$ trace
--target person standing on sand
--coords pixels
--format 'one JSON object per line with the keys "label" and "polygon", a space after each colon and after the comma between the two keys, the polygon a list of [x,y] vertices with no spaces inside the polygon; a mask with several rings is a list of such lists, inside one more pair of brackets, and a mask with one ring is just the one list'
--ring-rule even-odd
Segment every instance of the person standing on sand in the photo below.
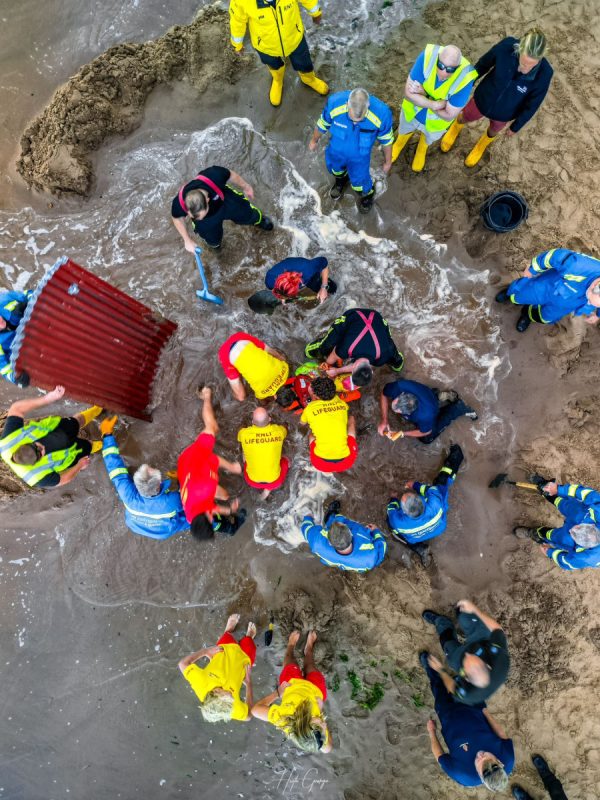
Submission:
{"label": "person standing on sand", "polygon": [[520,39],[507,37],[493,47],[480,58],[475,65],[475,69],[481,80],[477,86],[474,95],[453,123],[441,142],[441,150],[446,153],[451,149],[464,125],[477,121],[483,117],[488,119],[488,127],[466,158],[465,166],[472,167],[478,164],[484,152],[502,131],[509,138],[517,134],[534,115],[542,104],[548,91],[553,75],[553,69],[544,57],[547,47],[546,37],[540,29],[532,28]]}
{"label": "person standing on sand", "polygon": [[499,723],[491,716],[484,702],[474,706],[467,706],[457,701],[448,691],[439,675],[429,664],[430,655],[426,651],[419,653],[419,660],[429,679],[436,713],[440,721],[441,731],[449,751],[445,753],[437,735],[435,720],[429,720],[427,726],[432,752],[442,770],[453,780],[463,786],[471,787],[483,785],[492,792],[504,791],[508,785],[508,775],[514,769],[515,759],[513,743]]}
{"label": "person standing on sand", "polygon": [[11,290],[0,292],[0,374],[3,378],[24,388],[29,385],[29,379],[25,372],[16,377],[11,366],[11,351],[16,334],[16,330],[23,316],[32,293],[31,291],[23,292]]}
{"label": "person standing on sand", "polygon": [[[551,800],[569,800],[560,781],[550,768],[547,762],[541,755],[536,754],[531,757],[532,762],[536,769]],[[511,788],[512,795],[515,800],[535,800],[523,787],[518,784],[514,784]]]}
{"label": "person standing on sand", "polygon": [[323,706],[327,696],[326,682],[323,673],[316,669],[313,652],[317,636],[315,631],[309,632],[304,652],[304,669],[301,670],[294,656],[294,650],[300,638],[300,632],[294,631],[290,635],[276,691],[259,700],[251,710],[252,716],[268,722],[281,729],[288,738],[300,749],[309,753],[329,753],[332,749],[331,737],[323,715]]}
{"label": "person standing on sand", "polygon": [[[205,721],[213,723],[232,720],[247,721],[251,719],[250,710],[253,704],[251,670],[256,658],[256,646],[254,642],[256,627],[253,622],[249,622],[246,635],[238,642],[232,634],[239,622],[240,614],[232,614],[227,621],[225,631],[215,646],[201,649],[180,660],[178,666],[184,677],[192,687],[200,702],[200,709]],[[195,663],[203,658],[208,659],[208,664],[201,668]],[[245,686],[245,702],[240,698],[241,685]]]}
{"label": "person standing on sand", "polygon": [[[272,231],[274,226],[272,220],[250,201],[254,199],[254,190],[243,178],[233,171],[221,166],[212,166],[199,172],[195,178],[183,185],[172,201],[171,208],[172,221],[188,252],[194,253],[197,245],[188,233],[187,223],[189,221],[195,233],[211,248],[217,250],[221,248],[223,236],[223,222],[229,220],[239,225],[246,226],[251,225],[266,231]],[[239,190],[228,185],[229,181],[237,186]]]}
{"label": "person standing on sand", "polygon": [[413,171],[420,172],[424,169],[428,146],[442,137],[462,108],[467,104],[477,73],[466,58],[462,54],[459,48],[453,45],[446,46],[427,44],[425,50],[420,53],[406,81],[397,137],[393,145],[392,154],[392,162],[396,160],[416,130],[421,133],[412,164]]}
{"label": "person standing on sand", "polygon": [[600,260],[562,247],[542,252],[534,258],[521,277],[503,288],[495,297],[496,302],[503,303],[509,302],[523,306],[516,326],[517,332],[524,333],[533,321],[542,324],[552,324],[571,313],[575,316],[584,316],[587,324],[595,325],[599,322],[598,310],[600,306]]}
{"label": "person standing on sand", "polygon": [[568,484],[560,485],[555,482],[549,482],[542,487],[543,496],[555,506],[564,517],[563,525],[557,528],[539,527],[515,527],[513,532],[517,538],[523,539],[528,538],[541,545],[542,552],[563,570],[571,570],[600,567],[600,492],[579,484]]}
{"label": "person standing on sand", "polygon": [[261,61],[269,70],[272,80],[269,96],[270,103],[276,107],[281,104],[285,71],[285,62],[288,56],[294,70],[298,71],[301,82],[321,95],[326,95],[329,90],[328,85],[316,76],[304,32],[304,28],[299,6],[300,1],[317,26],[321,23],[322,14],[318,0],[235,0],[230,0],[229,12],[230,16],[231,44],[238,53],[242,51],[247,27],[249,27],[251,42]]}
{"label": "person standing on sand", "polygon": [[457,603],[458,617],[457,624],[465,639],[464,643],[459,642],[455,625],[450,618],[430,610],[425,610],[422,615],[424,622],[434,625],[450,668],[456,673],[454,677],[444,669],[440,661],[432,655],[428,655],[428,664],[431,669],[438,673],[448,692],[459,702],[472,706],[476,706],[484,701],[502,686],[508,675],[510,664],[507,639],[500,625],[488,615],[481,611],[470,600],[462,600]]}
{"label": "person standing on sand", "polygon": [[261,498],[266,499],[271,492],[281,487],[285,482],[289,468],[289,462],[287,458],[282,457],[282,451],[287,432],[285,426],[272,423],[271,418],[265,408],[259,407],[254,410],[252,418],[252,425],[239,430],[237,439],[241,443],[244,459],[243,474],[247,484],[262,491]]}
{"label": "person standing on sand", "polygon": [[329,143],[325,151],[326,169],[336,178],[329,195],[334,199],[340,199],[349,181],[355,192],[359,194],[358,211],[364,214],[368,213],[374,203],[375,191],[370,171],[371,151],[377,141],[382,145],[384,156],[383,172],[387,174],[391,168],[391,146],[393,141],[392,114],[388,106],[362,88],[338,92],[329,98],[318,121],[309,144],[309,151],[315,151],[320,137],[329,133]]}

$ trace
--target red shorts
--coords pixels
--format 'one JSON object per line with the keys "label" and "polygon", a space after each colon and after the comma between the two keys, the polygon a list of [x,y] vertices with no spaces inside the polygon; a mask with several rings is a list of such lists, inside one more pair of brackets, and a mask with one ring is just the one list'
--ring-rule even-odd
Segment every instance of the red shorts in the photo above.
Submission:
{"label": "red shorts", "polygon": [[[466,123],[470,123],[481,119],[484,115],[480,112],[475,103],[474,98],[471,98],[470,100],[461,112],[463,121]],[[508,121],[500,121],[489,119],[489,131],[494,136],[498,134],[508,123]]]}
{"label": "red shorts", "polygon": [[249,341],[253,343],[261,349],[265,349],[265,343],[249,334],[242,332],[238,332],[229,337],[220,348],[218,352],[219,360],[227,378],[233,380],[241,377],[237,369],[230,363],[229,356],[232,347],[236,342],[243,341]]}
{"label": "red shorts", "polygon": [[342,459],[338,460],[327,460],[321,458],[314,453],[316,442],[313,440],[310,445],[310,459],[313,466],[320,471],[328,473],[341,472],[346,470],[352,467],[356,459],[358,451],[355,437],[349,435],[347,441],[350,451],[349,455]]}
{"label": "red shorts", "polygon": [[297,664],[289,664],[282,669],[279,678],[279,685],[292,679],[303,679],[315,685],[321,692],[323,696],[324,701],[327,697],[327,691],[324,674],[317,669],[305,675]]}
{"label": "red shorts", "polygon": [[218,640],[217,645],[226,644],[238,644],[240,648],[250,659],[252,665],[254,665],[256,658],[256,646],[252,638],[245,636],[238,643],[234,636],[231,633],[227,632]]}
{"label": "red shorts", "polygon": [[251,487],[262,490],[275,490],[281,487],[285,481],[289,470],[289,462],[287,458],[282,457],[280,464],[281,469],[280,474],[277,480],[271,483],[260,483],[252,481],[248,476],[245,462],[244,465],[243,472],[245,480]]}

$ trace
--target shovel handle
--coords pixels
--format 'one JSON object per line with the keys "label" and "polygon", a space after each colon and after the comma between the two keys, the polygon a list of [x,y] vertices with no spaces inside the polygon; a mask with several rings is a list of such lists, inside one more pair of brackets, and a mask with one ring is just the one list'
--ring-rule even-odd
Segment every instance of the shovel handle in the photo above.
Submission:
{"label": "shovel handle", "polygon": [[525,482],[516,482],[513,484],[517,487],[538,492],[540,491],[540,487],[536,484]]}

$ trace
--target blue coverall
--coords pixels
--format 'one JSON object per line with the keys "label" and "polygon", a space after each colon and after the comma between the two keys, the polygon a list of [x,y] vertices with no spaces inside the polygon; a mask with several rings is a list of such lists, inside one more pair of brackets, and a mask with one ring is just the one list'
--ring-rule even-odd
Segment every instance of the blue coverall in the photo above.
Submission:
{"label": "blue coverall", "polygon": [[125,520],[128,527],[135,533],[154,539],[167,539],[179,532],[187,530],[191,527],[186,519],[178,490],[169,491],[170,481],[163,481],[159,494],[153,497],[143,497],[138,491],[122,459],[114,435],[104,435],[102,455],[110,479],[125,507]]}
{"label": "blue coverall", "polygon": [[[301,525],[301,532],[308,543],[312,552],[316,554],[323,563],[329,566],[335,566],[343,570],[365,572],[379,565],[383,560],[386,554],[387,544],[381,531],[376,528],[372,530],[340,514],[332,514],[323,525],[318,525],[312,516],[306,514]],[[353,534],[353,551],[347,555],[340,555],[330,543],[328,537],[328,532],[333,522],[338,522],[347,526]]]}
{"label": "blue coverall", "polygon": [[522,277],[512,282],[507,289],[507,293],[512,303],[529,306],[529,316],[533,321],[546,324],[555,323],[570,312],[577,316],[597,313],[598,309],[588,302],[586,292],[592,282],[600,277],[600,260],[563,248],[547,250],[535,257],[531,262],[530,269],[533,274],[532,278]]}
{"label": "blue coverall", "polygon": [[413,488],[421,495],[425,505],[424,511],[420,517],[414,518],[404,513],[397,498],[392,498],[387,507],[388,522],[393,533],[409,545],[420,544],[441,535],[445,531],[447,524],[447,513],[449,506],[449,490],[454,481],[455,477],[447,467],[442,468],[449,474],[445,484],[431,486],[417,482],[413,482]]}
{"label": "blue coverall", "polygon": [[365,118],[359,122],[354,122],[349,118],[347,101],[351,91],[341,91],[330,96],[317,123],[317,127],[322,133],[330,133],[330,140],[325,152],[325,160],[328,171],[336,177],[341,177],[347,173],[353,189],[364,194],[370,193],[373,187],[370,171],[371,150],[377,140],[384,146],[393,145],[392,112],[384,102],[373,96],[370,97],[369,109]]}
{"label": "blue coverall", "polygon": [[29,297],[31,292],[6,291],[0,293],[0,317],[10,325],[10,329],[6,328],[0,332],[0,375],[11,382],[16,383],[15,375],[10,363],[12,346],[16,333],[16,328],[21,320],[24,312],[23,305],[27,303]]}
{"label": "blue coverall", "polygon": [[554,545],[547,553],[548,558],[552,559],[558,566],[565,570],[572,570],[600,566],[600,546],[586,549],[577,545],[570,534],[570,529],[574,526],[580,524],[600,525],[600,493],[590,488],[577,484],[558,485],[558,491],[553,503],[565,518],[563,525],[559,528],[538,528],[539,535]]}

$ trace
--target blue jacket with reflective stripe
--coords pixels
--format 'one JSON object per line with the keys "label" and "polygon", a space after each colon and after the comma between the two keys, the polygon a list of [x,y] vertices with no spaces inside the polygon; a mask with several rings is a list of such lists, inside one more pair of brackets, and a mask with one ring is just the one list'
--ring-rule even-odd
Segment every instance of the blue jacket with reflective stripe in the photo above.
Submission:
{"label": "blue jacket with reflective stripe", "polygon": [[[18,325],[22,317],[22,310],[17,307],[13,309],[7,308],[15,302],[19,305],[27,303],[30,292],[24,293],[16,291],[7,291],[5,292],[0,292],[0,317],[10,324],[14,329]],[[15,383],[15,375],[10,365],[11,351],[12,345],[16,334],[16,330],[10,330],[6,329],[0,332],[0,375],[11,382]]]}
{"label": "blue jacket with reflective stripe", "polygon": [[347,102],[350,91],[341,91],[330,96],[317,123],[318,129],[323,133],[329,132],[330,138],[329,148],[332,153],[338,154],[350,159],[370,159],[371,150],[377,140],[384,146],[392,145],[394,138],[392,127],[392,113],[388,106],[376,97],[371,96],[367,116],[360,122],[353,122],[348,115],[348,109]]}
{"label": "blue jacket with reflective stripe", "polygon": [[580,547],[572,538],[569,532],[574,525],[581,524],[590,524],[600,527],[600,493],[590,488],[577,484],[558,485],[558,491],[554,503],[557,508],[565,517],[563,526],[558,529],[554,529],[550,535],[551,541],[557,545],[549,550],[546,555],[564,570],[570,570],[594,567],[600,567],[600,546],[585,549]]}
{"label": "blue jacket with reflective stripe", "polygon": [[580,253],[563,248],[556,248],[541,253],[532,259],[530,269],[535,277],[553,269],[554,281],[548,280],[546,291],[548,295],[547,302],[560,303],[565,304],[565,313],[571,311],[576,315],[597,313],[598,309],[587,302],[586,292],[592,282],[600,277],[600,260]]}
{"label": "blue jacket with reflective stripe", "polygon": [[[311,550],[325,564],[329,566],[335,566],[343,570],[363,572],[378,566],[384,559],[387,547],[385,539],[380,530],[376,529],[372,530],[339,514],[330,517],[326,526],[318,525],[312,516],[306,514],[301,525],[301,531]],[[353,536],[353,551],[347,555],[340,555],[330,543],[328,537],[328,531],[334,521],[344,524],[349,528]]]}
{"label": "blue jacket with reflective stripe", "polygon": [[449,489],[453,481],[450,477],[445,485],[439,485],[431,486],[417,482],[413,482],[413,487],[421,496],[425,504],[424,512],[419,518],[408,517],[401,509],[400,501],[396,498],[392,498],[387,506],[388,522],[394,533],[409,544],[418,544],[441,535],[445,531],[447,524],[447,513],[449,505]]}
{"label": "blue jacket with reflective stripe", "polygon": [[178,491],[169,491],[170,481],[163,482],[160,493],[152,498],[141,497],[120,455],[114,435],[105,435],[103,441],[102,455],[109,477],[125,507],[125,519],[128,526],[133,532],[154,539],[166,539],[190,527],[185,516]]}

